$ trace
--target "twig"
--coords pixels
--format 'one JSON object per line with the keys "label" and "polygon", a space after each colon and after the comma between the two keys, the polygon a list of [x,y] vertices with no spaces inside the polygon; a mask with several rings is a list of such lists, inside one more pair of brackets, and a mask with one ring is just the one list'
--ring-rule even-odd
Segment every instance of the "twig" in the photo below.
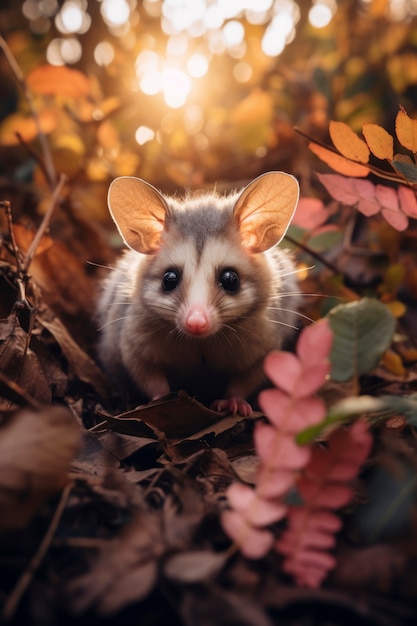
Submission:
{"label": "twig", "polygon": [[26,79],[19,66],[12,52],[5,39],[0,34],[0,47],[3,51],[10,66],[22,90],[27,101],[35,123],[45,162],[45,167],[49,184],[53,188],[55,187],[57,178],[55,169],[49,144],[45,135],[41,127],[40,121],[34,102],[32,94],[28,87]]}
{"label": "twig", "polygon": [[53,212],[56,206],[63,187],[67,180],[67,175],[62,174],[58,183],[54,191],[46,212],[40,225],[25,256],[25,259],[22,268],[23,272],[27,272],[34,256],[41,239],[45,232],[49,224]]}
{"label": "twig", "polygon": [[61,495],[61,498],[45,535],[42,541],[28,566],[21,576],[5,604],[3,612],[3,620],[10,620],[13,616],[23,595],[28,587],[35,573],[39,567],[52,541],[63,513],[70,493],[73,487],[73,483],[69,482],[64,489]]}
{"label": "twig", "polygon": [[11,242],[14,257],[15,257],[17,272],[20,278],[23,276],[23,272],[20,261],[19,250],[17,246],[14,234],[13,228],[12,215],[10,201],[5,200],[0,202],[0,206],[4,207],[7,221],[9,234]]}

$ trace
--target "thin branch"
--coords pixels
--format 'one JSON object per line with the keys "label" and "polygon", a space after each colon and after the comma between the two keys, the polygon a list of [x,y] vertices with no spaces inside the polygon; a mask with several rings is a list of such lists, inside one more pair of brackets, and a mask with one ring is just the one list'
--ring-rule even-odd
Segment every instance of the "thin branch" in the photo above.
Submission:
{"label": "thin branch", "polygon": [[27,272],[34,256],[41,239],[49,225],[52,214],[57,204],[63,187],[67,180],[66,175],[62,174],[58,183],[54,191],[46,212],[45,213],[42,221],[33,239],[25,258],[23,265],[23,271]]}
{"label": "thin branch", "polygon": [[55,187],[57,179],[56,173],[49,144],[45,135],[41,127],[39,116],[36,110],[32,94],[28,87],[26,79],[19,66],[12,52],[5,39],[0,34],[0,47],[3,51],[10,66],[22,90],[27,101],[36,126],[41,147],[45,162],[45,167],[49,184],[53,188]]}
{"label": "thin branch", "polygon": [[333,153],[338,156],[342,156],[348,161],[368,168],[371,173],[383,179],[400,184],[406,184],[410,185],[410,182],[402,175],[393,175],[380,168],[369,163],[364,163],[354,159],[344,156],[337,150],[331,146],[319,140],[312,138],[295,126],[294,130],[300,135],[306,139],[311,143],[315,144]]}
{"label": "thin branch", "polygon": [[68,498],[73,487],[73,483],[69,482],[64,489],[61,495],[61,498],[55,512],[47,531],[41,543],[26,569],[21,576],[5,604],[3,612],[3,619],[6,621],[11,619],[14,615],[21,599],[26,590],[30,584],[33,577],[40,566],[44,557],[47,552],[55,534],[66,505]]}

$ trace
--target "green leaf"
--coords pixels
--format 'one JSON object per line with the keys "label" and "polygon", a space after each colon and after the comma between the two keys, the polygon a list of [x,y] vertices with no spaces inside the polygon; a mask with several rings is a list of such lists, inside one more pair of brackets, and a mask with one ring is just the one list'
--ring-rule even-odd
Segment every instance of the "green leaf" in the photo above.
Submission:
{"label": "green leaf", "polygon": [[408,182],[413,183],[417,183],[417,166],[413,163],[409,163],[397,160],[392,160],[392,164],[396,171],[405,177]]}
{"label": "green leaf", "polygon": [[299,433],[296,438],[297,444],[302,445],[309,443],[318,437],[325,430],[331,426],[349,421],[352,417],[366,413],[379,413],[385,410],[384,404],[381,399],[368,396],[358,396],[346,398],[329,409],[327,416],[323,421],[308,428]]}
{"label": "green leaf", "polygon": [[395,319],[385,305],[375,299],[365,298],[345,305],[340,305],[331,310],[328,315],[329,323],[335,336],[331,356],[332,367],[331,372],[331,379],[340,382],[345,382],[371,371],[376,367],[381,357],[390,344],[395,328]]}
{"label": "green leaf", "polygon": [[323,421],[304,430],[297,435],[296,439],[297,445],[306,445],[322,434],[325,430],[331,426],[349,421],[353,418],[365,414],[373,414],[380,419],[386,419],[391,416],[399,414],[403,415],[409,424],[417,427],[417,394],[412,394],[408,397],[394,396],[388,396],[374,397],[366,395],[346,398],[337,403],[330,408],[326,417]]}

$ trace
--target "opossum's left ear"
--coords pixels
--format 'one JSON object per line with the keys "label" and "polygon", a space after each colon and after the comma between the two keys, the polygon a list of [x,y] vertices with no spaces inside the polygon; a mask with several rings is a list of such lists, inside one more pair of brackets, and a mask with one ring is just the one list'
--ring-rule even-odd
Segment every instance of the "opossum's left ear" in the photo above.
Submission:
{"label": "opossum's left ear", "polygon": [[299,197],[299,184],[295,177],[283,172],[268,172],[258,177],[245,187],[239,196],[234,208],[234,215],[240,230],[242,244],[252,253],[262,252],[274,246],[281,241],[285,234],[295,212]]}

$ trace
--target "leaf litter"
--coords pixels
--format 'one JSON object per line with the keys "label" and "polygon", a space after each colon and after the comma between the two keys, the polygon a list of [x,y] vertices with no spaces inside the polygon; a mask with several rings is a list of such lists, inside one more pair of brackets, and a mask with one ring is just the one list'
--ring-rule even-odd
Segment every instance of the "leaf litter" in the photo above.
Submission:
{"label": "leaf litter", "polygon": [[[320,591],[293,585],[282,567],[283,557],[275,551],[257,562],[245,559],[227,537],[220,524],[227,488],[233,483],[238,505],[247,494],[237,480],[252,486],[259,476],[259,459],[254,453],[254,429],[257,424],[264,451],[269,449],[264,413],[256,411],[250,419],[215,413],[183,392],[135,408],[123,406],[102,374],[89,343],[79,331],[79,312],[85,310],[87,291],[96,289],[102,272],[96,267],[90,275],[65,247],[46,239],[31,263],[31,276],[20,276],[10,248],[1,248],[1,279],[10,293],[1,303],[0,345],[2,420],[0,427],[0,496],[2,508],[0,554],[5,617],[17,622],[40,624],[45,615],[51,623],[63,616],[70,622],[92,615],[96,621],[126,619],[128,624],[153,615],[155,623],[268,625],[280,620],[296,625],[297,615],[323,617],[330,611],[335,623],[345,623],[346,615],[353,621],[377,624],[408,624],[415,620],[415,549],[415,528],[407,516],[415,513],[415,498],[409,499],[410,508],[403,513],[403,533],[392,537],[378,536],[370,546],[363,538],[355,514],[358,505],[367,500],[366,479],[378,459],[400,477],[392,487],[394,500],[401,501],[410,485],[409,471],[402,476],[398,457],[415,469],[414,401],[382,403],[390,418],[390,427],[378,430],[378,410],[365,411],[359,402],[330,423],[323,422],[314,435],[323,442],[327,431],[359,414],[371,415],[377,436],[375,457],[363,476],[356,477],[355,500],[339,514],[343,524],[331,554],[336,566]],[[347,323],[345,333],[353,333],[341,355],[349,361],[352,379],[338,386],[337,399],[351,396],[353,385],[402,396],[414,392],[415,351],[405,331],[394,339],[402,349],[396,352],[407,368],[407,377],[387,359],[368,377],[356,367],[362,362],[355,340],[357,308],[351,309],[355,324]],[[328,484],[308,517],[314,528],[308,540],[329,541],[313,524],[329,522],[325,506],[338,506],[349,494],[339,487],[333,493]],[[304,396],[319,373],[313,370],[297,385],[285,366],[285,391]],[[313,472],[309,482],[300,483],[299,493],[289,493],[287,505],[297,504],[297,497],[315,498]],[[322,344],[299,346],[304,366],[308,366],[310,352],[321,352]],[[299,397],[297,418],[313,410],[314,401]],[[373,364],[384,347],[377,336],[368,349]],[[305,312],[319,319],[324,313],[313,300]],[[384,299],[395,298],[396,285],[385,283]],[[408,277],[409,292],[417,295],[411,262]],[[27,304],[19,300],[18,279],[24,281]],[[312,203],[320,219],[314,223],[323,224],[324,205]],[[368,509],[368,522],[376,528],[375,509]],[[330,268],[324,265],[315,279],[317,285]],[[262,511],[265,521],[272,512],[267,501]],[[329,387],[323,389],[327,401],[334,391]],[[327,296],[331,299],[332,282],[326,282]],[[321,416],[322,400],[317,399],[317,416]],[[334,283],[334,294],[340,298],[341,289]],[[405,436],[405,448],[394,443]],[[328,560],[329,552],[323,553],[318,563]],[[395,423],[396,411],[406,418]],[[383,318],[393,322],[384,308]]]}

